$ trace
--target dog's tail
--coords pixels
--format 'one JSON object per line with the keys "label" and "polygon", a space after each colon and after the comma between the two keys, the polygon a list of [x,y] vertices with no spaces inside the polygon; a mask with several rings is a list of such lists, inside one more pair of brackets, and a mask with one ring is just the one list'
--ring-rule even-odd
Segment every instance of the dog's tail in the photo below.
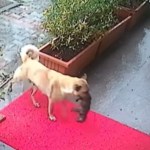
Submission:
{"label": "dog's tail", "polygon": [[29,44],[24,46],[21,48],[21,50],[20,54],[22,62],[24,62],[28,59],[33,59],[39,61],[39,50],[36,46]]}

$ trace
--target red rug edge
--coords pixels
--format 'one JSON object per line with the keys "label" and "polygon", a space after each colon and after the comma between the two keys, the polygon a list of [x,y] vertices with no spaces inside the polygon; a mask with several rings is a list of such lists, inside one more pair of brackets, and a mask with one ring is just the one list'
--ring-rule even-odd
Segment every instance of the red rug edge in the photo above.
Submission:
{"label": "red rug edge", "polygon": [[4,143],[5,144],[11,148],[11,149],[15,150],[19,150],[19,149],[14,148],[14,146],[2,140],[0,140],[0,142]]}
{"label": "red rug edge", "polygon": [[[90,113],[95,113],[97,115],[101,115],[101,116],[106,118],[118,124],[124,125],[123,126],[131,129],[134,130],[134,131],[144,135],[148,137],[150,137],[150,135],[149,134],[142,131],[140,131],[140,130],[126,124],[114,119],[107,116],[103,114],[97,112],[91,109],[89,113],[92,112]],[[7,105],[3,108],[0,110],[0,116],[1,114],[5,117],[1,120],[0,119],[0,124],[4,122],[7,118],[8,117],[4,114],[2,113],[1,112],[5,109],[10,105],[14,103],[15,103],[16,100],[20,100],[18,99],[24,95],[24,94],[28,93],[31,89],[31,87],[29,88],[23,92],[20,96],[17,97]],[[6,142],[1,141],[4,143]],[[10,146],[12,147],[11,144]],[[9,145],[8,143],[7,145]]]}

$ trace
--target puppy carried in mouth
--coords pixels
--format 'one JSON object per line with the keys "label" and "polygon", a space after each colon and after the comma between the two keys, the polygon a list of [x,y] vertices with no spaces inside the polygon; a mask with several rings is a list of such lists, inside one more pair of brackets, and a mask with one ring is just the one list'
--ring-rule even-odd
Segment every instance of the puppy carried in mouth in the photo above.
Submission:
{"label": "puppy carried in mouth", "polygon": [[22,48],[20,54],[22,62],[21,66],[20,66],[15,70],[12,81],[10,83],[9,90],[12,89],[12,85],[17,82],[24,80],[28,80],[33,83],[33,85],[31,95],[31,99],[33,103],[36,107],[40,106],[38,102],[35,100],[34,95],[38,89],[44,94],[48,97],[48,114],[49,118],[52,122],[53,121],[57,120],[53,113],[53,104],[57,101],[59,101],[64,99],[70,94],[76,97],[76,99],[80,100],[81,101],[80,106],[81,106],[80,110],[78,109],[79,115],[80,113],[78,121],[84,121],[88,112],[90,108],[91,96],[89,92],[89,87],[86,78],[86,76],[80,77],[82,78],[67,76],[69,75],[64,75],[60,73],[53,70],[49,69],[39,62],[39,52],[38,48],[33,45],[27,45],[23,47]]}

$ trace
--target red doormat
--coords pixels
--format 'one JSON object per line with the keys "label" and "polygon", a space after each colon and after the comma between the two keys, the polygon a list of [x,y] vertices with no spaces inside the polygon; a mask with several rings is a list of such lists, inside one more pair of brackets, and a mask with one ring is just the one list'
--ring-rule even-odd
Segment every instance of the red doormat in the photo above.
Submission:
{"label": "red doormat", "polygon": [[52,122],[48,119],[47,112],[47,99],[39,91],[36,96],[41,104],[41,108],[34,108],[31,102],[30,97],[29,91],[24,93],[24,94],[1,111],[6,116],[6,120],[0,123],[0,140],[16,149],[23,150],[150,150],[150,137],[147,135],[128,127],[108,118],[93,112],[89,113],[87,121],[83,123],[79,123],[75,122],[76,114],[72,112],[73,113],[68,113],[72,105],[67,102],[67,108],[65,113],[59,103],[55,108],[55,113],[57,118],[57,122]]}

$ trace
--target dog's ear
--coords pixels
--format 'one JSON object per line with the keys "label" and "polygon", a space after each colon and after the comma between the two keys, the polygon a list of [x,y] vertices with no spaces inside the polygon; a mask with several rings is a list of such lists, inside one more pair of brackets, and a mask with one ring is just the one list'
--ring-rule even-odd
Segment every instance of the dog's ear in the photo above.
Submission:
{"label": "dog's ear", "polygon": [[78,92],[78,90],[79,92],[82,87],[81,85],[75,84],[74,86],[74,90]]}
{"label": "dog's ear", "polygon": [[88,74],[84,73],[81,78],[87,80],[87,75]]}

